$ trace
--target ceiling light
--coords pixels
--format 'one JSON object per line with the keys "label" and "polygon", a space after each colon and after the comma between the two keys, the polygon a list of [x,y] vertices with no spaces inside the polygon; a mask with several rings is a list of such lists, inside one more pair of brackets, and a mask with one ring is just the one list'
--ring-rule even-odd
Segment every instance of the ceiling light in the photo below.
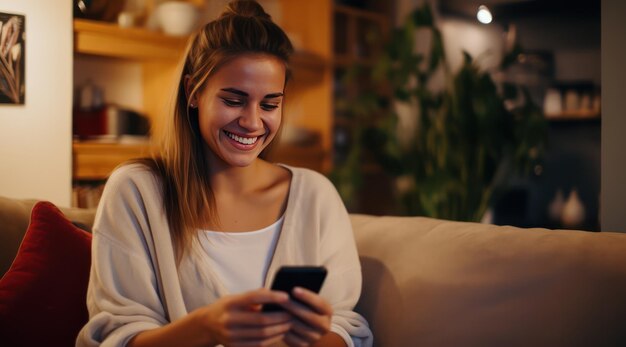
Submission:
{"label": "ceiling light", "polygon": [[488,24],[491,23],[493,18],[491,13],[489,9],[484,5],[480,5],[478,9],[477,16],[478,21],[484,24]]}

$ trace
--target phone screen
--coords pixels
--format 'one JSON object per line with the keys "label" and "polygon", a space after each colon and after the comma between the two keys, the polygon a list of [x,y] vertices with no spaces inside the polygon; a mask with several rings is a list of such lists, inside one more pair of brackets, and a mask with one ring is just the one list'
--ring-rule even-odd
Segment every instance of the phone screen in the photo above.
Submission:
{"label": "phone screen", "polygon": [[[291,296],[292,289],[297,286],[305,288],[316,293],[320,291],[327,274],[326,268],[319,266],[284,266],[279,269],[274,278],[270,289],[274,290],[287,292]],[[280,305],[268,304],[263,306],[262,312],[270,312],[279,311],[283,309]],[[297,299],[293,298],[292,299],[297,301]]]}

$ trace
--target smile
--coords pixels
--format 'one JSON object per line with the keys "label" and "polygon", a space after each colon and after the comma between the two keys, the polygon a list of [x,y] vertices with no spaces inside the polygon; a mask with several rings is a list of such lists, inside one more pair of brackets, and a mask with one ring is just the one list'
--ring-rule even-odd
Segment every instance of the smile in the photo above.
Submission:
{"label": "smile", "polygon": [[250,145],[255,144],[259,137],[242,137],[229,132],[225,130],[223,130],[226,135],[233,140],[241,144],[246,145]]}

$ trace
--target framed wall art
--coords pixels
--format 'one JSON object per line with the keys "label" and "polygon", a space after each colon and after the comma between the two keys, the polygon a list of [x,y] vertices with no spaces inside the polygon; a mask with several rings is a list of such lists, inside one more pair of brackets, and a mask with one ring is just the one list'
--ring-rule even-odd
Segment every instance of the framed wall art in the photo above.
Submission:
{"label": "framed wall art", "polygon": [[24,104],[25,96],[25,16],[0,12],[0,104]]}

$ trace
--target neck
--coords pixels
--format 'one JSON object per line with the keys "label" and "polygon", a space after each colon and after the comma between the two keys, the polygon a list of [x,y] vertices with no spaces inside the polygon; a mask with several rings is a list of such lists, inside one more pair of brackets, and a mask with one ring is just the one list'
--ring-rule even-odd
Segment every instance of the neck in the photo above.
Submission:
{"label": "neck", "polygon": [[257,182],[259,182],[260,176],[260,167],[262,164],[262,159],[256,159],[251,165],[244,167],[226,167],[222,165],[211,165],[210,174],[210,181],[214,192],[218,194],[220,193],[241,194],[254,190]]}

